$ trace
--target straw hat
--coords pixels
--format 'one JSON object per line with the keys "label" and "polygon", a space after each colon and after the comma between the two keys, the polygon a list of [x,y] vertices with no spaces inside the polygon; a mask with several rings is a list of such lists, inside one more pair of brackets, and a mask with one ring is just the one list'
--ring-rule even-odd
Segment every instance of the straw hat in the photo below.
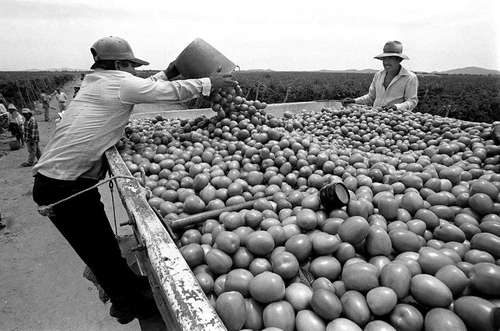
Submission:
{"label": "straw hat", "polygon": [[8,110],[17,110],[16,106],[14,104],[10,103],[8,106]]}
{"label": "straw hat", "polygon": [[376,59],[380,59],[381,60],[386,57],[398,57],[404,59],[409,59],[409,57],[402,53],[403,51],[403,47],[401,42],[397,41],[387,41],[383,48],[383,53],[376,56],[375,57]]}
{"label": "straw hat", "polygon": [[33,114],[33,112],[28,108],[23,108],[21,112],[23,113],[21,114]]}

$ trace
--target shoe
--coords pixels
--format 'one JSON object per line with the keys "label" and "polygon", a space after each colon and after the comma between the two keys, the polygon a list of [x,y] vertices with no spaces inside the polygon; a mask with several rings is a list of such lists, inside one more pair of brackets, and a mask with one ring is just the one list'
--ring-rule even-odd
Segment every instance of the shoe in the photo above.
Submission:
{"label": "shoe", "polygon": [[138,299],[133,302],[116,302],[111,305],[110,312],[110,316],[115,317],[120,324],[127,324],[136,318],[141,319],[145,319],[159,314],[159,312],[154,299]]}
{"label": "shoe", "polygon": [[20,165],[23,167],[31,167],[35,164],[27,162],[26,162],[24,162]]}

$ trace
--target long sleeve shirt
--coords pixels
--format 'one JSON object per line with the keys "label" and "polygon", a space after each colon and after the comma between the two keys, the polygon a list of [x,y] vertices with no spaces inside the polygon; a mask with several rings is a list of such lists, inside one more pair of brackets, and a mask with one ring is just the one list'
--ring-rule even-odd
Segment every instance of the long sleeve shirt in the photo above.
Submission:
{"label": "long sleeve shirt", "polygon": [[24,137],[26,142],[39,142],[39,134],[38,125],[34,117],[32,116],[25,124],[24,133]]}
{"label": "long sleeve shirt", "polygon": [[360,104],[370,105],[375,107],[395,105],[398,110],[413,110],[416,106],[418,102],[417,92],[418,88],[418,78],[413,72],[409,71],[403,67],[401,67],[400,72],[395,76],[386,89],[383,84],[386,74],[385,69],[376,73],[369,88],[368,94],[355,99],[355,103]]}
{"label": "long sleeve shirt", "polygon": [[51,178],[63,180],[74,180],[79,177],[97,179],[103,176],[105,168],[102,159],[105,151],[117,143],[122,136],[135,104],[144,103],[164,103],[186,101],[202,95],[206,96],[210,94],[211,84],[208,78],[175,81],[169,82],[163,71],[147,79],[134,76],[128,72],[113,70],[98,70],[86,76],[77,95],[69,105],[58,125],[41,158],[33,169],[34,174],[38,173]]}

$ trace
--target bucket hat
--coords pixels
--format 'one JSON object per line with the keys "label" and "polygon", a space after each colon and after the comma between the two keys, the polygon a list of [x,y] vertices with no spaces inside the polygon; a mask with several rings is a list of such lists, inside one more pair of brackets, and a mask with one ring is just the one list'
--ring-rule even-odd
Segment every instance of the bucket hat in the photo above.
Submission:
{"label": "bucket hat", "polygon": [[11,103],[11,104],[8,105],[8,110],[17,110],[16,106],[15,105]]}
{"label": "bucket hat", "polygon": [[386,42],[383,48],[383,53],[376,56],[374,58],[378,59],[382,59],[386,57],[397,57],[408,60],[410,58],[404,54],[403,53],[403,46],[401,42],[397,41],[389,41],[387,42]]}

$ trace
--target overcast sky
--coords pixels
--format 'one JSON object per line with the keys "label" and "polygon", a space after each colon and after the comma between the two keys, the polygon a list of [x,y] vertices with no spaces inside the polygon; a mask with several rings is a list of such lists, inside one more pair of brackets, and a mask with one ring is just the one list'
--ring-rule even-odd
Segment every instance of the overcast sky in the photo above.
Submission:
{"label": "overcast sky", "polygon": [[476,66],[500,70],[500,0],[463,0],[449,1],[429,0],[407,1],[364,1],[358,0],[336,1],[276,1],[270,0],[226,1],[188,0],[184,1],[114,0],[0,0],[0,70],[65,68],[87,69],[92,64],[89,48],[96,39],[108,35],[121,36],[129,41],[137,57],[147,60],[152,64],[144,69],[164,69],[196,36],[205,39],[243,69],[303,70],[380,68],[380,61],[374,59],[388,39],[403,41],[404,51],[411,59],[405,65],[411,69],[421,71],[444,70],[468,66]]}

